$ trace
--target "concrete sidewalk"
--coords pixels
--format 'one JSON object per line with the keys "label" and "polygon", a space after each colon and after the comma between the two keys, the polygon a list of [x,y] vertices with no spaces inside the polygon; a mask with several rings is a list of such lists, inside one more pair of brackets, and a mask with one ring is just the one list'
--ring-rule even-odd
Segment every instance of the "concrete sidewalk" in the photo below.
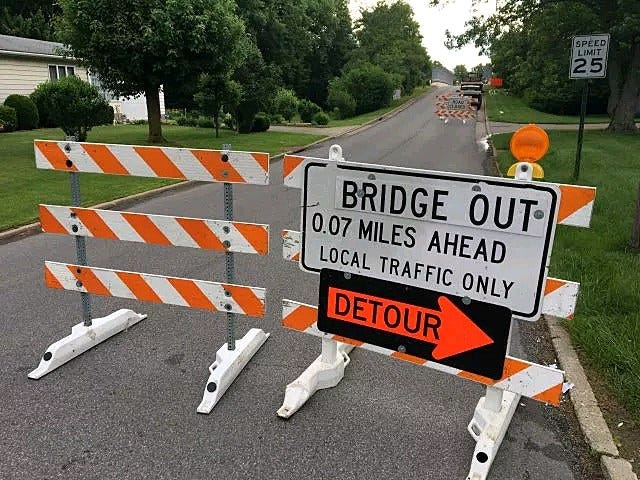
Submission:
{"label": "concrete sidewalk", "polygon": [[[491,134],[507,133],[514,132],[527,124],[489,121],[489,129]],[[578,130],[578,124],[535,124],[545,130]],[[585,130],[602,130],[607,128],[608,123],[593,123],[591,124],[585,124]]]}

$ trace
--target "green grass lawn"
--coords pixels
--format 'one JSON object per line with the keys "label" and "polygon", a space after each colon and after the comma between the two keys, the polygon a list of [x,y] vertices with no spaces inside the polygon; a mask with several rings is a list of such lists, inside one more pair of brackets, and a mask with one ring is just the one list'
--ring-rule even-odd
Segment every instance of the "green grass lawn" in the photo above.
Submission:
{"label": "green grass lawn", "polygon": [[424,87],[418,87],[409,95],[404,96],[397,100],[394,100],[390,106],[385,108],[346,119],[331,120],[328,127],[360,125],[368,122],[379,117],[405,103],[427,92],[431,87],[426,86]]}
{"label": "green grass lawn", "polygon": [[[33,149],[33,139],[62,139],[64,134],[58,129],[35,130],[0,134],[0,230],[30,223],[37,218],[37,205],[41,203],[70,205],[69,175],[65,172],[36,170]],[[212,129],[172,126],[163,126],[163,132],[170,146],[176,146],[219,149],[225,143],[231,144],[234,150],[260,151],[275,154],[284,152],[295,146],[302,146],[324,137],[316,135],[268,132],[240,135],[227,130],[222,130],[220,138],[215,138],[215,133]],[[83,205],[93,205],[176,182],[168,180],[84,173],[80,177]],[[119,125],[98,127],[90,131],[88,140],[92,142],[130,144],[146,144],[147,125]]]}
{"label": "green grass lawn", "polygon": [[[603,375],[612,389],[640,422],[640,253],[631,251],[629,245],[640,173],[640,135],[609,134],[602,131],[585,131],[581,170],[580,184],[598,187],[591,229],[585,229],[558,225],[550,270],[552,277],[581,282],[581,290],[575,318],[566,324],[574,343],[588,363]],[[573,183],[572,176],[577,134],[573,132],[549,131],[551,150],[541,162],[546,174],[545,180],[563,183]],[[507,149],[511,133],[491,137],[497,149],[500,167],[503,172],[515,161]]]}
{"label": "green grass lawn", "polygon": [[[495,89],[496,94],[492,95],[490,90],[486,91],[484,97],[488,118],[492,121],[501,122],[526,123],[579,124],[579,116],[557,115],[541,112],[528,107],[521,98],[513,95],[505,95],[503,91]],[[609,123],[609,118],[605,115],[586,116],[585,123]]]}

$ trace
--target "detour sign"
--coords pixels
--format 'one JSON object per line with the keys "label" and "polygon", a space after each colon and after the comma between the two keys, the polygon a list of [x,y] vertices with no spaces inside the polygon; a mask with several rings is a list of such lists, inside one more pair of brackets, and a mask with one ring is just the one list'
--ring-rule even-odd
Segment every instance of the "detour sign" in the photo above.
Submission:
{"label": "detour sign", "polygon": [[327,269],[322,269],[321,275],[318,326],[321,331],[376,345],[471,372],[497,380],[502,376],[511,316],[511,311],[504,307],[477,301],[462,300],[461,298],[400,284]]}

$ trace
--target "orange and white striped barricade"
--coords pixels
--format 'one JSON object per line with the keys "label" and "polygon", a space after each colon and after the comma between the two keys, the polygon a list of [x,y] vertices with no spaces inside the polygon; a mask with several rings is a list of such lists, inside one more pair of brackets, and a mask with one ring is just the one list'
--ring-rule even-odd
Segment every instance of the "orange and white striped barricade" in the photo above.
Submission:
{"label": "orange and white striped barricade", "polygon": [[[258,328],[252,328],[238,341],[235,336],[235,314],[263,318],[265,309],[265,288],[234,284],[233,253],[267,255],[269,250],[269,225],[241,222],[233,220],[232,183],[269,185],[269,154],[231,151],[229,144],[217,150],[99,144],[70,141],[36,141],[34,145],[37,168],[71,172],[72,206],[39,205],[42,230],[46,233],[72,235],[76,238],[78,258],[77,265],[45,261],[45,282],[47,287],[81,292],[84,322],[73,326],[71,334],[49,346],[36,369],[28,375],[33,379],[38,379],[94,346],[147,317],[124,308],[103,318],[92,318],[89,294],[119,297],[226,313],[227,319],[227,343],[217,350],[215,362],[209,367],[209,376],[198,412],[209,413],[243,368],[268,338],[269,334]],[[79,172],[206,181],[224,183],[225,220],[217,220],[105,210],[80,207]],[[226,259],[226,278],[223,283],[133,272],[87,266],[85,237],[160,245],[186,247],[224,252]]]}
{"label": "orange and white striped barricade", "polygon": [[[278,411],[279,416],[288,418],[301,408],[308,399],[319,389],[335,386],[343,377],[345,367],[350,363],[349,354],[352,348],[358,347],[486,385],[486,395],[479,400],[468,429],[476,444],[468,479],[485,480],[522,395],[555,406],[560,403],[564,382],[564,372],[556,368],[531,363],[508,355],[508,347],[501,378],[491,378],[412,355],[400,350],[393,350],[343,336],[320,331],[317,325],[318,311],[317,307],[286,299],[283,303],[282,322],[285,327],[322,338],[322,353],[300,377],[287,386],[283,405]],[[548,186],[560,194],[554,217],[549,221],[554,224],[588,226],[595,193],[593,188],[541,183],[541,187]],[[545,275],[541,284],[542,299],[540,313],[571,319],[574,314],[579,287],[578,283],[547,277]],[[332,146],[329,160],[296,156],[284,157],[284,184],[290,187],[303,189],[304,167],[309,164],[326,163],[342,160],[341,148]],[[283,246],[283,259],[301,263],[302,232],[293,230],[284,230],[282,234]],[[518,166],[516,180],[528,182],[532,180],[532,170],[530,164],[525,163]],[[512,319],[537,320],[539,313],[529,317],[515,315]],[[315,201],[303,198],[303,203],[309,201],[316,207]]]}

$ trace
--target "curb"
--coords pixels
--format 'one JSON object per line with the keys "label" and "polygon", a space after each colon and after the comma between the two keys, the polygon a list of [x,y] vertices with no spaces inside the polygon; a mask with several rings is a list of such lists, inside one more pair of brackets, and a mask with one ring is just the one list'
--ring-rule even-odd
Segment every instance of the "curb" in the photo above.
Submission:
{"label": "curb", "polygon": [[[194,181],[186,181],[150,190],[91,206],[91,208],[104,209],[112,209],[123,208],[129,205],[153,198],[167,192],[172,192],[195,187],[205,183]],[[360,125],[355,125],[350,129],[336,135],[326,137],[301,147],[270,157],[270,163],[280,160],[286,154],[299,153],[319,144],[354,133],[357,130],[370,128],[374,124],[380,121],[393,117],[413,104],[431,91],[431,88],[422,94],[402,104],[395,109],[388,112],[379,117]],[[8,230],[0,232],[0,244],[8,243],[29,236],[34,235],[41,232],[41,227],[39,221]]]}
{"label": "curb", "polygon": [[[575,385],[570,391],[570,397],[581,429],[592,451],[600,456],[600,461],[604,476],[608,480],[638,480],[637,475],[633,472],[631,463],[625,459],[619,457],[619,452],[609,428],[599,407],[596,399],[583,368],[573,347],[568,333],[561,325],[561,319],[544,315],[545,319],[560,366],[565,371],[567,380]],[[491,131],[485,108],[485,126],[490,147],[488,152],[492,159],[491,165],[495,167],[501,177],[502,173],[498,166],[495,148],[491,139]]]}

